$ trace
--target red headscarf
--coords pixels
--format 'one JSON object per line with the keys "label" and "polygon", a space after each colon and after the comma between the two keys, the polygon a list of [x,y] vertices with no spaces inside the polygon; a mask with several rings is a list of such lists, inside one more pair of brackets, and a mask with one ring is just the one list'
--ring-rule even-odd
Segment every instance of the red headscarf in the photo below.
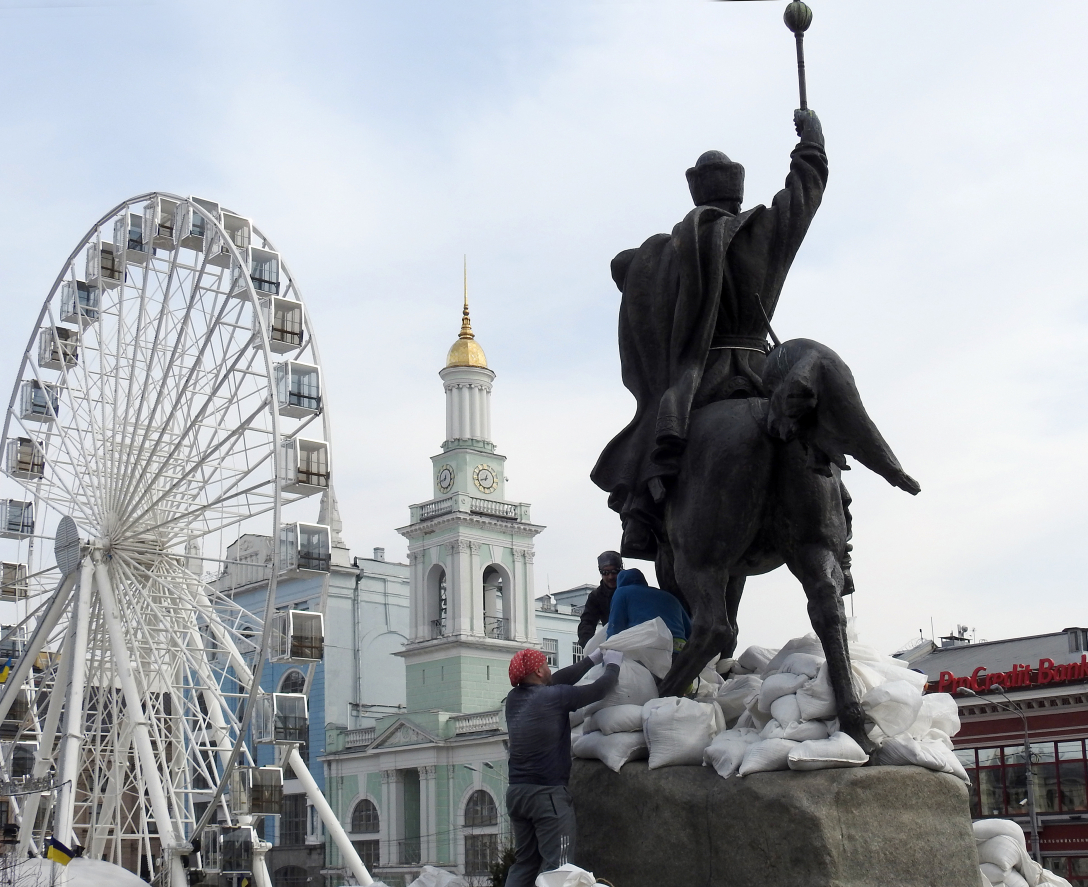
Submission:
{"label": "red headscarf", "polygon": [[517,686],[528,676],[547,663],[546,656],[538,649],[527,648],[516,653],[509,664],[509,677],[512,686]]}

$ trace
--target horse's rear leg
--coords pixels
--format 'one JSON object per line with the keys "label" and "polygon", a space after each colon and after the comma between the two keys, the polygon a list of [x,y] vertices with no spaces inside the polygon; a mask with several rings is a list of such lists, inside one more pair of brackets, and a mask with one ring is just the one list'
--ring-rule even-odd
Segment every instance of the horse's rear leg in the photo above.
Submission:
{"label": "horse's rear leg", "polygon": [[[697,601],[692,620],[691,637],[682,651],[675,655],[671,669],[660,686],[661,696],[681,695],[714,656],[727,649],[732,652],[736,644],[735,622],[736,612],[734,607],[731,620],[727,589],[735,587],[732,578],[720,571],[710,570],[697,572],[680,567],[676,573],[682,587],[694,590],[692,597]],[[743,582],[742,576],[735,598],[738,606]]]}
{"label": "horse's rear leg", "polygon": [[840,729],[856,740],[868,754],[875,748],[866,735],[864,712],[854,692],[849,658],[845,611],[841,595],[844,578],[837,558],[827,547],[811,544],[802,546],[787,562],[788,567],[803,585],[808,599],[808,610],[812,627],[821,641],[826,658],[830,681],[835,694]]}

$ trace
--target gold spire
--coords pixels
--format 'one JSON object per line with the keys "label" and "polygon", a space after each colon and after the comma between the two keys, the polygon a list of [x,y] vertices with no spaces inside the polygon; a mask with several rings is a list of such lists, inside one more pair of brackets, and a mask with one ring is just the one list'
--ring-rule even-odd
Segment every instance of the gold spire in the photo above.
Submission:
{"label": "gold spire", "polygon": [[458,338],[448,352],[446,367],[452,367],[471,366],[476,367],[487,367],[486,357],[482,348],[476,341],[471,325],[467,291],[467,255],[464,261],[464,299],[461,328]]}

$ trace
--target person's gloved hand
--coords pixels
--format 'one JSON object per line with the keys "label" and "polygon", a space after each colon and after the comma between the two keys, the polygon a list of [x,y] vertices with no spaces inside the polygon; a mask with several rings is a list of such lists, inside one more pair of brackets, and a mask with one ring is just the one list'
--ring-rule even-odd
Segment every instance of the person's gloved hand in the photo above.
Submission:
{"label": "person's gloved hand", "polygon": [[613,650],[604,651],[603,658],[604,666],[613,665],[619,666],[622,662],[624,657],[623,651]]}
{"label": "person's gloved hand", "polygon": [[599,647],[588,654],[589,660],[595,665],[600,664],[604,655],[604,651]]}

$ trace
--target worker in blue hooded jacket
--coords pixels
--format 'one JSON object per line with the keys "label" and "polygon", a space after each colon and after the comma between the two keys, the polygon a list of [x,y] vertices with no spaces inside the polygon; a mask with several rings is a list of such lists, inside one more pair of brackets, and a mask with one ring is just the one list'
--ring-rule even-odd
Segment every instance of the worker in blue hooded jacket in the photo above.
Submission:
{"label": "worker in blue hooded jacket", "polygon": [[617,578],[616,590],[612,598],[607,635],[610,637],[628,628],[660,617],[671,632],[674,640],[674,652],[682,649],[691,633],[691,620],[678,598],[666,591],[649,586],[641,570],[634,568],[621,571]]}

